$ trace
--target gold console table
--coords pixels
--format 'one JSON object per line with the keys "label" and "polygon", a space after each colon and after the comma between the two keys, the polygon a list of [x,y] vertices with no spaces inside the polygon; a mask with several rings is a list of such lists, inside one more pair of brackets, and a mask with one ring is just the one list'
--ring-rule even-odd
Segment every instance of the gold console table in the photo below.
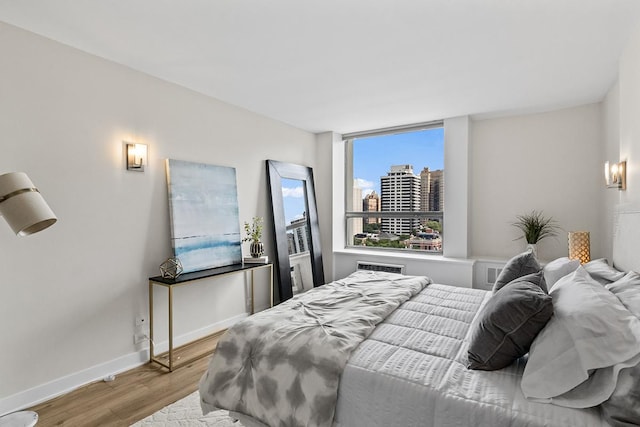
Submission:
{"label": "gold console table", "polygon": [[[251,278],[250,284],[251,290],[251,314],[254,314],[254,272],[259,269],[264,268],[268,268],[270,277],[271,306],[273,306],[273,264],[270,263],[266,264],[237,264],[189,273],[183,274],[175,278],[166,278],[161,276],[149,277],[149,314],[150,362],[154,362],[172,371],[177,368],[211,353],[211,352],[204,353],[180,362],[181,363],[174,363],[173,327],[173,290],[177,287],[187,285],[200,279],[216,277],[243,272],[251,272]],[[153,286],[155,285],[166,287],[168,291],[168,335],[169,339],[168,364],[154,354]]]}

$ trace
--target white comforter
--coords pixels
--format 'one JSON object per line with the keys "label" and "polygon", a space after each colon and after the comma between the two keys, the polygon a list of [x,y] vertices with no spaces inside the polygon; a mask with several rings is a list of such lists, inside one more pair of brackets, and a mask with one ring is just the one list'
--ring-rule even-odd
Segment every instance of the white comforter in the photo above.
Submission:
{"label": "white comforter", "polygon": [[334,425],[341,427],[426,426],[442,427],[455,426],[538,426],[559,427],[576,426],[585,427],[606,425],[597,409],[578,410],[527,401],[521,392],[520,381],[525,361],[520,361],[503,370],[490,372],[467,370],[466,357],[470,326],[481,306],[488,300],[490,293],[485,291],[431,284],[416,296],[399,307],[355,350],[346,366],[340,381],[339,396]]}

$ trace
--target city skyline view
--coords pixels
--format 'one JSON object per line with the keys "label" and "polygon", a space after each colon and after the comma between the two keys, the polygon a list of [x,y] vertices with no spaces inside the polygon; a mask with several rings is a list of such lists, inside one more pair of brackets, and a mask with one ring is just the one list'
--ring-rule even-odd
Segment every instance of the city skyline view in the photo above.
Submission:
{"label": "city skyline view", "polygon": [[374,190],[380,196],[380,177],[387,175],[392,165],[412,164],[414,174],[419,175],[423,168],[428,167],[431,171],[444,169],[444,128],[440,127],[431,129],[379,136],[368,137],[355,139],[353,145],[353,166],[354,186],[361,188],[363,198]]}
{"label": "city skyline view", "polygon": [[285,220],[285,224],[288,225],[294,220],[302,218],[306,211],[305,194],[303,185],[303,181],[285,178],[281,178],[282,185],[283,203]]}

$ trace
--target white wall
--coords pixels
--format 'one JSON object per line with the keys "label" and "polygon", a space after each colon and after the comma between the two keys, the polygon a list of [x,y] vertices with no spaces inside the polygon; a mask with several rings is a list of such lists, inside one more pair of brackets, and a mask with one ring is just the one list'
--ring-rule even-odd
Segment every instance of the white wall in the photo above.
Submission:
{"label": "white wall", "polygon": [[620,192],[620,202],[624,210],[640,210],[640,119],[640,62],[640,26],[638,26],[621,57],[619,73],[620,95],[620,143],[619,152],[620,160],[627,160],[627,190]]}
{"label": "white wall", "polygon": [[[635,32],[630,38],[619,62],[619,143],[617,156],[610,160],[627,160],[627,191],[616,191],[618,203],[613,207],[613,232],[614,238],[620,238],[614,246],[612,256],[613,264],[623,270],[638,269],[638,257],[635,248],[637,244],[637,224],[633,224],[633,219],[640,211],[640,124],[637,119],[640,112],[640,25],[638,25]],[[621,216],[614,215],[620,211]],[[616,109],[612,106],[610,110]]]}
{"label": "white wall", "polygon": [[556,219],[563,230],[557,237],[543,240],[539,243],[538,254],[544,261],[568,255],[567,231],[584,230],[591,232],[592,258],[603,256],[602,244],[607,235],[603,230],[601,210],[602,182],[602,129],[599,103],[545,113],[476,121],[472,122],[470,147],[471,189],[470,209],[471,255],[479,257],[509,258],[526,247],[525,240],[514,240],[521,235],[511,224],[517,215],[537,210]]}
{"label": "white wall", "polygon": [[443,255],[447,257],[467,258],[469,254],[469,207],[470,183],[469,164],[470,158],[469,154],[470,144],[470,121],[468,116],[448,119],[444,121],[445,139],[444,180],[445,184],[444,213],[443,223],[444,227]]}
{"label": "white wall", "polygon": [[[259,214],[267,219],[265,244],[269,257],[274,257],[267,193],[265,158],[315,166],[315,136],[57,43],[0,22],[0,100],[0,172],[26,171],[59,217],[58,223],[41,233],[20,239],[0,220],[0,290],[0,336],[3,352],[0,365],[0,414],[140,362],[146,353],[133,345],[134,317],[147,312],[147,277],[159,274],[158,265],[171,255],[165,173],[162,159],[171,158],[235,167],[237,171],[241,222]],[[222,325],[245,315],[248,306],[242,276],[232,276],[176,290],[176,326],[178,335]],[[125,171],[122,140],[149,144],[150,165],[144,174]],[[266,275],[257,273],[257,307],[268,305]],[[319,195],[328,191],[317,184]]]}
{"label": "white wall", "polygon": [[316,163],[317,167],[314,171],[314,178],[316,189],[316,196],[319,202],[321,199],[324,203],[317,203],[321,239],[321,243],[323,250],[323,268],[326,283],[334,280],[334,271],[333,258],[332,254],[336,229],[342,226],[340,222],[335,220],[334,205],[335,183],[333,179],[333,175],[336,167],[340,168],[342,165],[336,165],[333,158],[333,152],[334,144],[341,144],[342,138],[337,134],[333,132],[324,132],[316,135]]}
{"label": "white wall", "polygon": [[[620,92],[619,83],[617,81],[609,91],[602,103],[602,121],[603,125],[602,134],[602,138],[603,144],[601,150],[602,160],[602,164],[607,161],[619,161],[620,153]],[[602,257],[612,260],[613,252],[613,240],[614,218],[615,209],[619,203],[622,192],[614,189],[607,188],[604,184],[604,168],[603,170],[601,190],[603,234],[602,243]]]}

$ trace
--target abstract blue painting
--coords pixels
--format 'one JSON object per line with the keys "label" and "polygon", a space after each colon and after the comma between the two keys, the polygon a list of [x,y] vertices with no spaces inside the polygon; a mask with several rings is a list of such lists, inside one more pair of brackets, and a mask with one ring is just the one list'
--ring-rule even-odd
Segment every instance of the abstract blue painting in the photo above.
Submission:
{"label": "abstract blue painting", "polygon": [[171,239],[174,256],[180,260],[185,273],[234,264],[242,263],[240,226],[235,168],[176,160],[166,159],[166,168],[169,199],[171,230]]}

